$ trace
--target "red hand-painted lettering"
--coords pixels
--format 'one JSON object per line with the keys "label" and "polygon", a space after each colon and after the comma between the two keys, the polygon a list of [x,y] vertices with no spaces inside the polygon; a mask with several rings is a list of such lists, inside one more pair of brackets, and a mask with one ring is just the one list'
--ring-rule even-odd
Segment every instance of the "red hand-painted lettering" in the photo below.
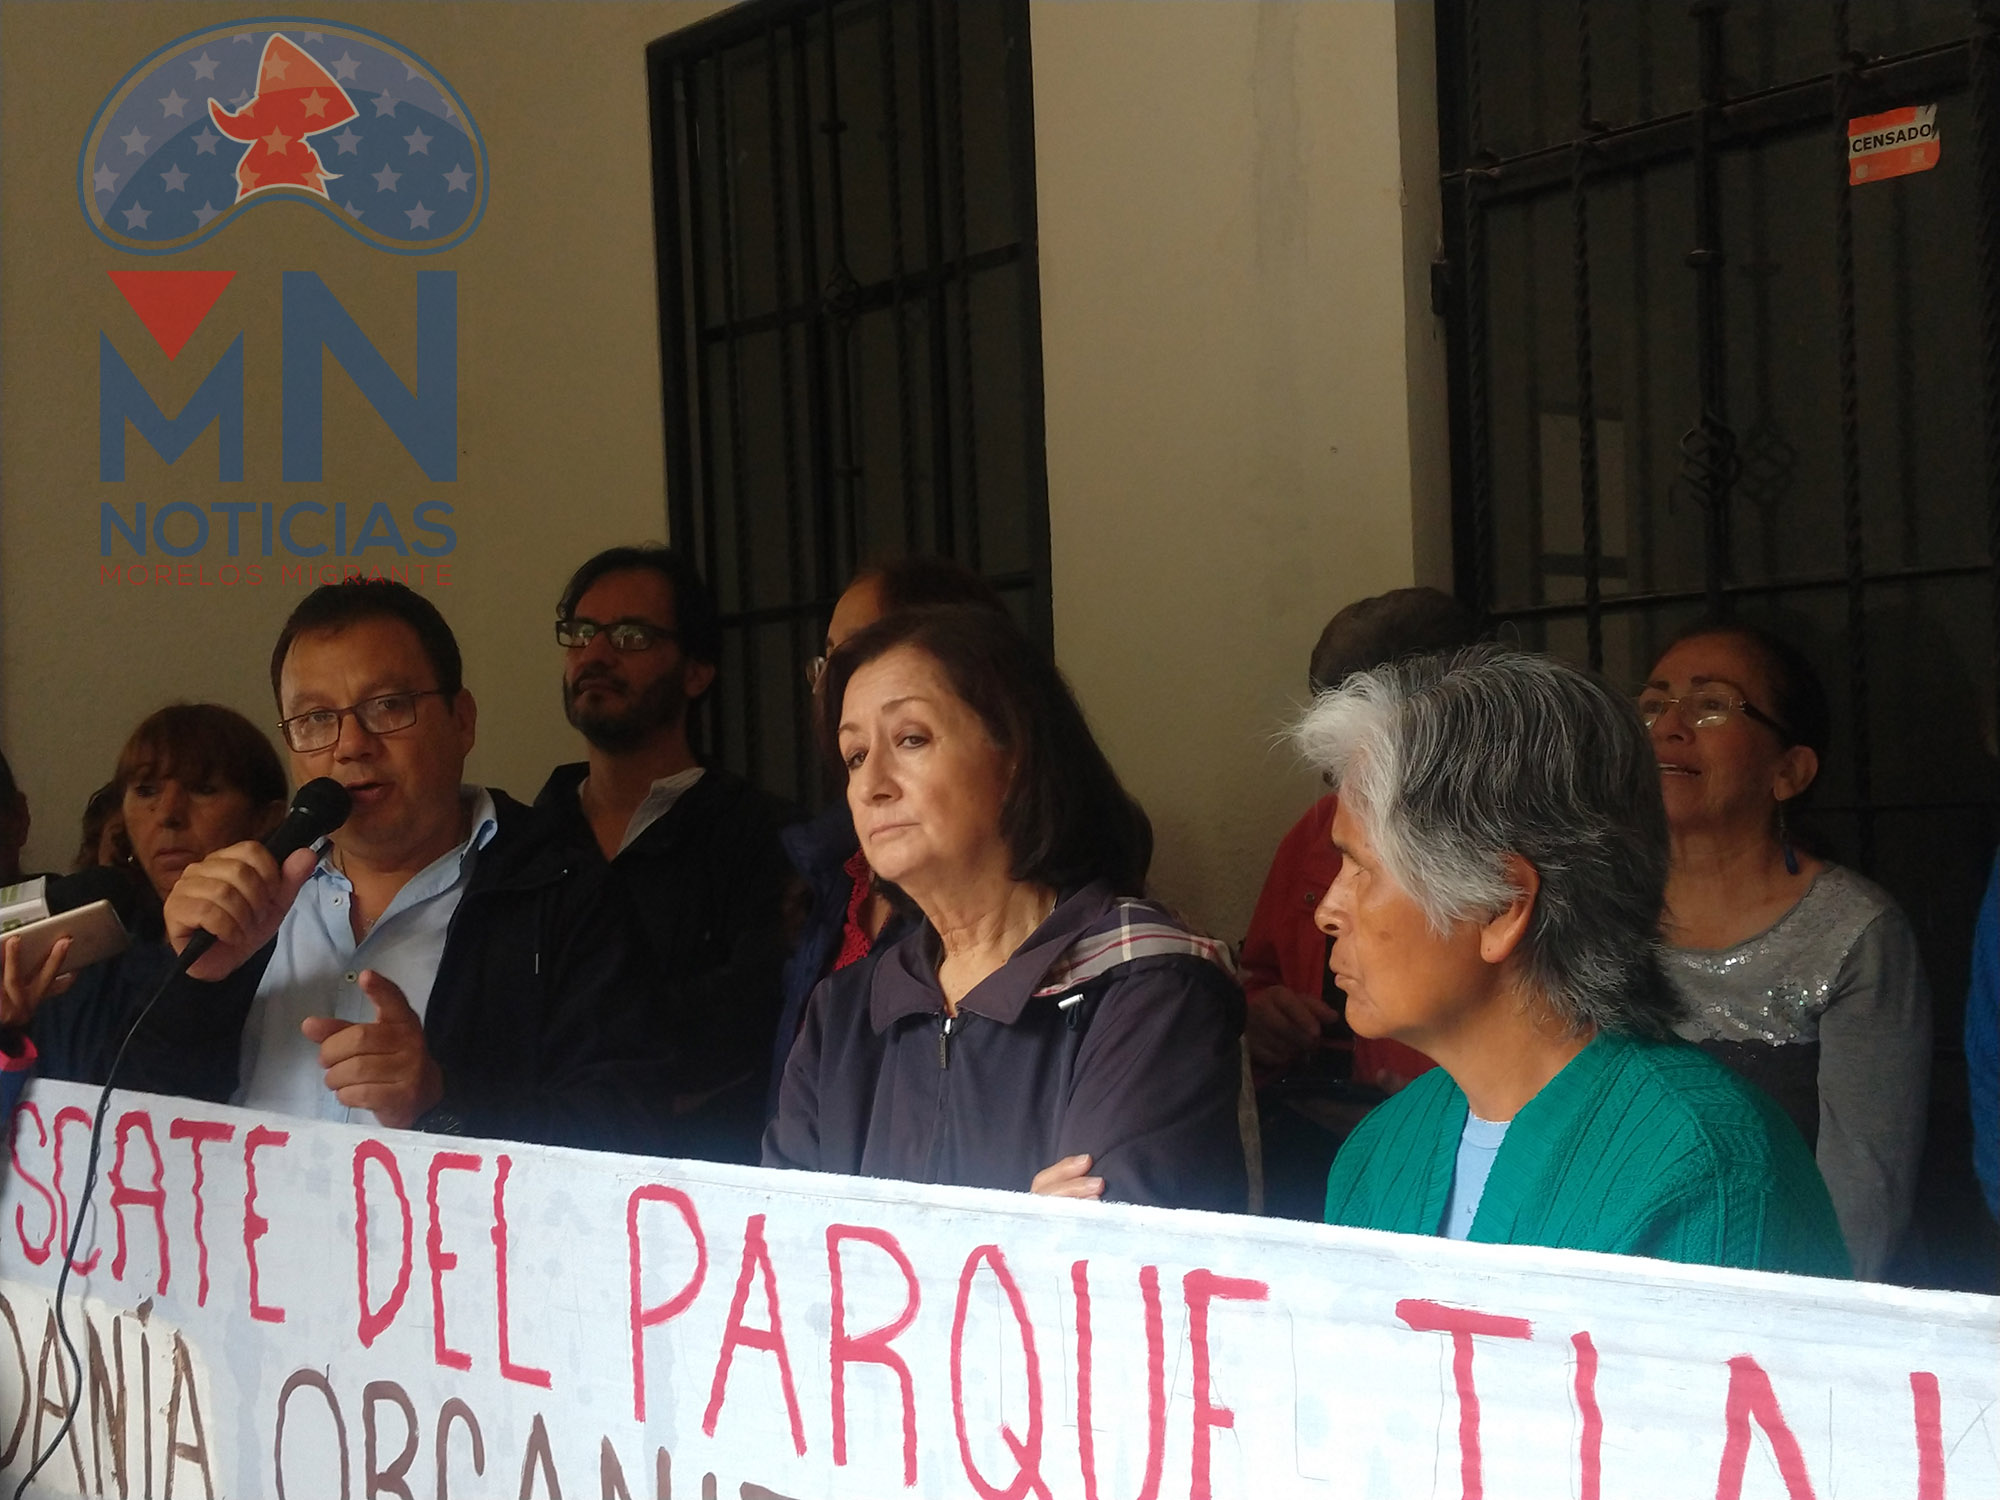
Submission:
{"label": "red hand-painted lettering", "polygon": [[1190,1317],[1194,1395],[1191,1485],[1191,1500],[1210,1500],[1210,1434],[1213,1428],[1234,1428],[1234,1410],[1214,1404],[1210,1386],[1211,1363],[1208,1332],[1209,1305],[1215,1299],[1266,1301],[1269,1295],[1268,1285],[1260,1281],[1219,1276],[1199,1268],[1184,1277],[1184,1294]]}
{"label": "red hand-painted lettering", "polygon": [[[801,1457],[807,1452],[802,1418],[783,1332],[778,1291],[763,1231],[767,1216],[755,1213],[746,1219],[744,1252],[703,1421],[703,1431],[712,1438],[724,1400],[727,1382],[736,1347],[744,1346],[775,1354],[796,1451]],[[762,1274],[769,1327],[755,1328],[745,1325],[744,1314],[753,1272]]]}
{"label": "red hand-painted lettering", "polygon": [[1790,1500],[1815,1500],[1799,1443],[1787,1424],[1768,1376],[1754,1358],[1746,1355],[1729,1359],[1730,1379],[1726,1401],[1726,1439],[1716,1487],[1716,1500],[1741,1500],[1745,1472],[1752,1439],[1750,1427],[1753,1420],[1764,1429]]}
{"label": "red hand-painted lettering", "polygon": [[1580,1419],[1579,1453],[1581,1488],[1579,1500],[1600,1500],[1603,1420],[1596,1396],[1598,1356],[1589,1332],[1577,1332],[1571,1340],[1577,1359],[1574,1381],[1574,1388]]}
{"label": "red hand-painted lettering", "polygon": [[[705,1279],[707,1260],[705,1241],[693,1202],[683,1191],[661,1185],[646,1185],[634,1190],[627,1202],[627,1226],[629,1261],[629,1323],[631,1332],[635,1421],[645,1420],[644,1330],[668,1322],[692,1305]],[[642,1263],[639,1210],[647,1202],[666,1203],[678,1211],[693,1239],[697,1264],[682,1289],[665,1302],[649,1307],[644,1304],[642,1292]]]}
{"label": "red hand-painted lettering", "polygon": [[[917,1436],[913,1378],[906,1362],[889,1345],[912,1324],[920,1305],[920,1287],[913,1266],[891,1233],[877,1228],[836,1224],[826,1228],[826,1242],[831,1284],[831,1320],[830,1343],[832,1428],[834,1461],[838,1467],[847,1464],[846,1419],[846,1367],[853,1363],[873,1363],[894,1371],[901,1393],[905,1487],[915,1486],[917,1471]],[[865,1334],[852,1335],[847,1332],[845,1282],[839,1246],[850,1241],[874,1245],[888,1255],[902,1275],[906,1290],[904,1306],[895,1319]]]}
{"label": "red hand-painted lettering", "polygon": [[38,1107],[34,1102],[24,1101],[17,1105],[10,1135],[10,1156],[15,1177],[26,1184],[44,1200],[49,1218],[47,1230],[39,1246],[30,1242],[25,1229],[25,1204],[17,1205],[15,1220],[18,1238],[25,1256],[32,1265],[44,1264],[52,1252],[58,1231],[58,1210],[55,1198],[48,1186],[26,1169],[21,1159],[19,1145],[22,1121],[32,1119],[38,1134],[38,1143],[45,1148],[49,1145],[48,1130]]}
{"label": "red hand-painted lettering", "polygon": [[[354,1152],[352,1170],[356,1209],[356,1222],[358,1314],[357,1333],[363,1347],[369,1347],[390,1326],[404,1302],[411,1279],[413,1256],[413,1215],[396,1156],[389,1145],[372,1137],[359,1143]],[[386,1173],[400,1210],[401,1230],[401,1252],[396,1281],[378,1309],[369,1307],[370,1262],[368,1198],[366,1188],[366,1167],[372,1161]]]}
{"label": "red hand-painted lettering", "polygon": [[1453,1371],[1460,1415],[1461,1479],[1464,1500],[1483,1500],[1479,1421],[1479,1404],[1473,1377],[1473,1337],[1477,1335],[1524,1340],[1532,1338],[1532,1326],[1527,1319],[1497,1315],[1416,1299],[1399,1300],[1396,1309],[1397,1317],[1417,1331],[1449,1333],[1453,1342]]}
{"label": "red hand-painted lettering", "polygon": [[495,1251],[499,1367],[503,1378],[549,1390],[552,1383],[550,1370],[517,1364],[512,1360],[509,1303],[509,1240],[505,1201],[506,1184],[511,1168],[511,1158],[504,1153],[498,1155],[493,1204],[494,1219],[491,1236]]}
{"label": "red hand-painted lettering", "polygon": [[[116,1128],[114,1159],[108,1174],[110,1188],[109,1201],[116,1224],[117,1246],[112,1267],[113,1278],[122,1281],[127,1260],[127,1240],[123,1210],[127,1205],[151,1208],[156,1232],[159,1266],[156,1291],[165,1295],[170,1279],[170,1252],[165,1216],[164,1162],[147,1112],[135,1109],[121,1116]],[[153,1187],[145,1190],[132,1188],[123,1180],[129,1135],[135,1129],[143,1136],[153,1159]]]}
{"label": "red hand-painted lettering", "polygon": [[260,1271],[255,1245],[270,1229],[269,1221],[255,1210],[257,1188],[255,1154],[263,1147],[282,1148],[289,1142],[289,1133],[256,1125],[245,1136],[244,1162],[246,1178],[243,1237],[248,1273],[248,1295],[250,1316],[255,1320],[282,1324],[286,1317],[285,1309],[264,1304],[260,1299]]}
{"label": "red hand-painted lettering", "polygon": [[1946,1500],[1946,1471],[1942,1429],[1941,1396],[1938,1376],[1927,1372],[1912,1372],[1909,1377],[1912,1391],[1918,1460],[1918,1500]]}
{"label": "red hand-painted lettering", "polygon": [[208,1253],[204,1231],[204,1164],[201,1152],[204,1143],[230,1141],[235,1135],[235,1125],[214,1121],[177,1118],[170,1125],[170,1139],[189,1141],[192,1163],[193,1230],[197,1253],[198,1283],[197,1306],[205,1306],[209,1290]]}
{"label": "red hand-painted lettering", "polygon": [[[984,1500],[1018,1500],[1031,1491],[1045,1500],[1051,1500],[1050,1492],[1039,1471],[1042,1449],[1042,1399],[1040,1373],[1033,1328],[1021,1293],[997,1244],[974,1248],[965,1262],[959,1280],[950,1347],[951,1394],[958,1445],[966,1477]],[[1018,1467],[1012,1480],[1004,1487],[993,1484],[978,1469],[972,1454],[965,1413],[963,1360],[965,1331],[974,1281],[981,1264],[987,1265],[1002,1289],[1019,1334],[1026,1365],[1028,1429],[1024,1439],[1001,1420],[998,1431]]]}
{"label": "red hand-painted lettering", "polygon": [[426,1242],[433,1310],[434,1359],[439,1366],[464,1371],[471,1370],[469,1353],[449,1348],[446,1341],[446,1317],[443,1296],[443,1275],[458,1265],[456,1252],[445,1251],[438,1199],[439,1179],[444,1171],[479,1171],[484,1163],[480,1156],[459,1152],[439,1152],[434,1155],[428,1172],[426,1201],[429,1215]]}
{"label": "red hand-painted lettering", "polygon": [[[61,1242],[67,1255],[72,1233],[69,1199],[63,1185],[63,1145],[64,1125],[71,1123],[81,1125],[87,1132],[91,1127],[91,1116],[78,1106],[66,1106],[57,1111],[53,1124],[53,1182],[61,1207]],[[84,1260],[70,1259],[71,1268],[79,1274],[89,1274],[101,1260],[101,1249],[93,1249]]]}
{"label": "red hand-painted lettering", "polygon": [[[1138,1500],[1157,1500],[1163,1467],[1166,1419],[1163,1318],[1157,1266],[1143,1266],[1139,1277],[1143,1303],[1147,1345],[1148,1399],[1148,1456]],[[1093,1423],[1093,1325],[1087,1261],[1079,1260],[1072,1265],[1072,1284],[1076,1301],[1077,1343],[1077,1421],[1085,1500],[1098,1500]]]}

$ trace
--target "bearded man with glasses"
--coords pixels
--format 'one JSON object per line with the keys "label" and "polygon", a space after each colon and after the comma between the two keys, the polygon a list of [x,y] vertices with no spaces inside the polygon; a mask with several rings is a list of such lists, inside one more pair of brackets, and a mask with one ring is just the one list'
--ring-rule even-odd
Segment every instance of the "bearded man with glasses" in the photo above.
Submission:
{"label": "bearded man with glasses", "polygon": [[478,720],[453,634],[432,603],[399,583],[358,580],[315,589],[291,614],[272,653],[271,676],[295,783],[331,776],[353,799],[349,818],[325,841],[278,864],[259,842],[235,843],[187,868],[164,906],[168,940],[179,950],[201,929],[217,941],[158,1006],[131,1052],[132,1086],[221,1100],[278,1114],[349,1122],[364,1114],[380,1125],[610,1149],[649,1150],[665,1146],[659,1105],[668,1047],[644,1001],[631,928],[598,874],[577,868],[552,820],[492,789],[462,783]]}
{"label": "bearded man with glasses", "polygon": [[676,1155],[755,1164],[763,1126],[766,1072],[776,1030],[787,948],[784,908],[792,874],[778,832],[791,816],[784,804],[717,766],[703,766],[689,741],[690,716],[715,681],[722,644],[716,601],[690,562],[670,547],[612,547],[579,566],[557,604],[554,636],[562,652],[562,700],[567,721],[584,737],[588,759],[556,767],[535,803],[560,824],[579,862],[607,873],[629,902],[644,940],[649,1000],[676,1049],[680,1064],[672,1088]]}

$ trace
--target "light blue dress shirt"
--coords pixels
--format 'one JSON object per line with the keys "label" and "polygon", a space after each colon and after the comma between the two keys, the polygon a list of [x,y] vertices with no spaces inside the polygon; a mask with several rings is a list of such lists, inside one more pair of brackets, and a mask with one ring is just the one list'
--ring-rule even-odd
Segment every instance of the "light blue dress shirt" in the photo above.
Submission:
{"label": "light blue dress shirt", "polygon": [[1444,1237],[1460,1240],[1468,1238],[1490,1172],[1511,1122],[1492,1122],[1477,1117],[1468,1110],[1455,1162],[1454,1174],[1441,1232]]}
{"label": "light blue dress shirt", "polygon": [[332,865],[327,848],[280,926],[271,960],[261,979],[243,1029],[238,1090],[231,1103],[263,1112],[328,1121],[373,1123],[367,1112],[348,1109],[324,1083],[316,1046],[303,1037],[301,1022],[314,1015],[356,1022],[374,1021],[374,1005],[358,984],[361,970],[372,969],[398,984],[419,1018],[424,1016],[452,918],[470,880],[478,854],[497,832],[497,812],[491,795],[484,787],[464,786],[460,796],[471,808],[471,835],[407,882],[359,943],[352,934],[352,882]]}

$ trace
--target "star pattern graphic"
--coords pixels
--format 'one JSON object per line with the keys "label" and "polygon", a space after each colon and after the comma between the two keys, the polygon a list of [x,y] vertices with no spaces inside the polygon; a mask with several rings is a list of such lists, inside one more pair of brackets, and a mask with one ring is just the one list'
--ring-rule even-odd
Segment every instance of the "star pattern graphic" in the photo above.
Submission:
{"label": "star pattern graphic", "polygon": [[[348,221],[389,242],[445,241],[473,221],[484,201],[477,143],[437,76],[405,55],[351,34],[273,31],[268,25],[233,37],[211,32],[191,49],[165,60],[96,126],[96,155],[86,186],[101,227],[152,245],[172,245],[221,229],[248,200],[239,195],[238,168],[248,149],[297,154],[302,136],[329,168],[338,157],[341,171],[326,173],[322,191],[338,176],[348,177],[347,195],[330,204]],[[209,103],[239,111],[264,93],[295,87],[295,115],[278,128],[265,124],[253,149],[218,133],[209,117]],[[330,88],[264,51],[267,38],[280,34],[312,44],[308,53],[348,90],[361,115],[316,135],[313,128],[338,113]],[[374,85],[394,78],[394,68],[404,74],[392,90]],[[108,165],[111,157],[123,157],[121,170]],[[258,186],[254,173],[243,188]]]}

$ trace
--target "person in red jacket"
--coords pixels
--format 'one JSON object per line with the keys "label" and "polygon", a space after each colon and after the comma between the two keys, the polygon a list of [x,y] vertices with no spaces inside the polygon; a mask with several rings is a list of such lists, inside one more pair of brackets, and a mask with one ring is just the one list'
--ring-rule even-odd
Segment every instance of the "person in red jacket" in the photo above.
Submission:
{"label": "person in red jacket", "polygon": [[[1355,1037],[1341,1017],[1341,995],[1328,974],[1329,941],[1314,924],[1314,911],[1339,872],[1342,859],[1329,838],[1338,798],[1330,793],[1309,808],[1278,845],[1242,947],[1239,970],[1247,1000],[1246,1037],[1259,1096],[1268,1213],[1317,1221],[1328,1167],[1341,1142],[1369,1105],[1401,1088],[1433,1065],[1426,1056],[1394,1040]],[[1457,649],[1476,640],[1479,624],[1471,609],[1432,588],[1405,588],[1351,603],[1331,618],[1312,653],[1309,682],[1315,695],[1334,689],[1351,674],[1412,655]]]}

